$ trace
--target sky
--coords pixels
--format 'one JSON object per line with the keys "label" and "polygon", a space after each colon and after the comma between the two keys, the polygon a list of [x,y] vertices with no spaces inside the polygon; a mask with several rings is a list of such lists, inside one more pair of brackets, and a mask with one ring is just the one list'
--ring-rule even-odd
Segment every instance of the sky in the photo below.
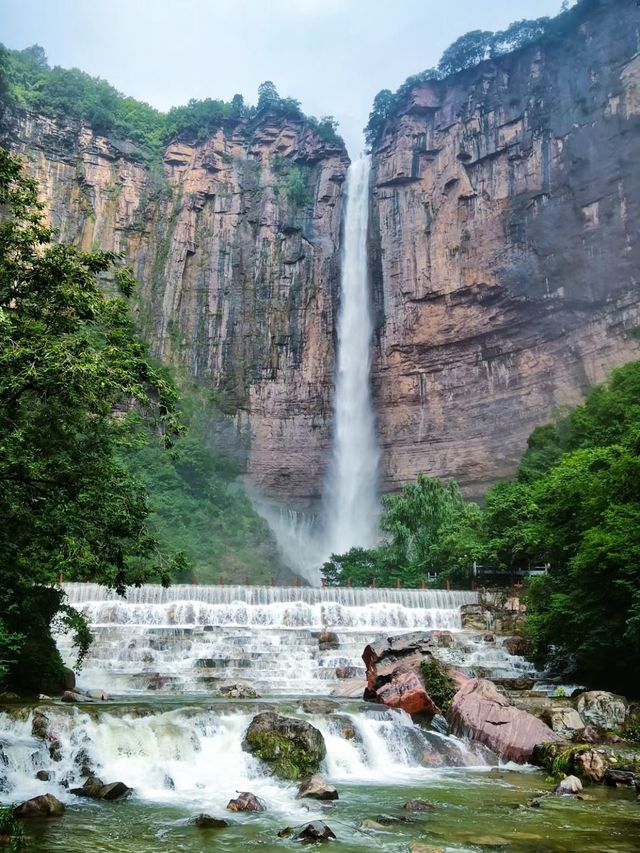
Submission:
{"label": "sky", "polygon": [[22,48],[37,43],[45,48],[50,64],[77,68],[106,79],[119,90],[164,110],[194,98],[230,98],[239,91],[248,103],[255,103],[258,84],[272,79],[281,95],[299,99],[306,114],[335,116],[353,158],[363,147],[362,132],[375,95],[381,88],[395,89],[410,75],[437,64],[444,49],[459,36],[473,29],[500,30],[516,19],[558,14],[562,0],[106,0],[0,0],[0,41],[10,48]]}

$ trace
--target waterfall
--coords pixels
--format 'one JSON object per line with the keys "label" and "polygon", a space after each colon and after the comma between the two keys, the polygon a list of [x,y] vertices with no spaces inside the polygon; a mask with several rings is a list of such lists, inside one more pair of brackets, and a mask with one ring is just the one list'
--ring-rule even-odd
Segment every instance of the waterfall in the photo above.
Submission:
{"label": "waterfall", "polygon": [[[346,683],[345,679],[360,679],[359,696],[364,686],[363,648],[377,639],[414,630],[461,630],[460,606],[477,602],[477,593],[468,591],[175,585],[166,589],[157,584],[128,589],[125,599],[97,584],[64,584],[69,603],[85,614],[95,638],[79,676],[80,687],[101,689],[113,694],[164,693],[208,694],[229,681],[246,681],[263,695],[327,695]],[[72,663],[75,656],[68,633],[58,637],[58,645],[66,661]]]}
{"label": "waterfall", "polygon": [[[197,706],[175,709],[121,706],[89,713],[85,710],[40,705],[37,712],[15,714],[0,711],[0,743],[3,759],[0,768],[0,803],[15,802],[49,792],[68,804],[81,802],[70,791],[82,785],[87,766],[106,782],[121,780],[134,789],[138,801],[180,806],[192,812],[203,811],[224,814],[226,803],[239,791],[250,790],[265,801],[270,812],[300,822],[322,816],[321,805],[296,799],[296,786],[271,776],[255,758],[242,749],[242,737],[256,710]],[[465,746],[462,742],[420,729],[405,713],[386,709],[328,716],[303,713],[297,707],[292,711],[322,731],[328,751],[322,770],[335,783],[361,782],[380,785],[422,784],[433,776],[433,768],[486,764],[485,751]],[[33,725],[35,714],[45,712],[48,738],[34,737]],[[55,761],[49,751],[53,739],[59,747]],[[44,770],[51,778],[42,782],[35,775]],[[434,758],[424,762],[425,753]]]}
{"label": "waterfall", "polygon": [[341,286],[341,298],[337,334],[338,344],[334,407],[333,457],[329,469],[325,498],[326,526],[324,546],[327,556],[333,553],[343,553],[354,546],[370,547],[377,542],[379,509],[377,483],[379,454],[370,391],[370,352],[372,328],[368,283],[367,238],[370,159],[365,156],[352,163],[347,174],[347,200],[344,231],[344,244]]}

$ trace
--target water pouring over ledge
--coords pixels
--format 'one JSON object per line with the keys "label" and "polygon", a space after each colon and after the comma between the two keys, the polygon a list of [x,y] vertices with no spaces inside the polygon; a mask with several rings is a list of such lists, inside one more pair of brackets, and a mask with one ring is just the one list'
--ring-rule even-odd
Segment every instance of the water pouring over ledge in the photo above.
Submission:
{"label": "water pouring over ledge", "polygon": [[368,282],[367,243],[370,157],[362,157],[352,163],[348,171],[340,309],[337,332],[337,366],[334,405],[333,457],[329,467],[324,497],[325,528],[323,545],[326,557],[333,553],[343,553],[355,546],[370,547],[376,544],[378,537],[379,504],[378,499],[378,474],[379,454],[370,389],[370,352],[373,327],[371,315]]}

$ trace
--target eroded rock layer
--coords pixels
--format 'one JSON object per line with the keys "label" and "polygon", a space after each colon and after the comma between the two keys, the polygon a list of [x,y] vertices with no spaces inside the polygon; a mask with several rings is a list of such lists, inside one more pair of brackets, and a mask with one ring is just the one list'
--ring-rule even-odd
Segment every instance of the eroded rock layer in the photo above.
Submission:
{"label": "eroded rock layer", "polygon": [[383,448],[385,488],[394,489],[413,479],[418,471],[459,480],[469,494],[480,494],[490,483],[513,474],[532,428],[548,419],[556,407],[578,403],[589,384],[603,380],[612,367],[639,356],[640,184],[640,59],[637,53],[640,9],[633,0],[597,0],[584,4],[571,29],[556,39],[483,64],[444,81],[417,85],[399,115],[388,124],[374,154],[370,230],[370,255],[380,341],[374,365],[375,399]]}
{"label": "eroded rock layer", "polygon": [[339,282],[339,253],[342,189],[349,161],[343,146],[324,143],[305,123],[266,115],[259,123],[231,122],[201,143],[174,142],[159,161],[149,161],[133,144],[99,136],[79,123],[5,110],[0,127],[0,142],[26,156],[40,185],[50,221],[62,240],[76,242],[85,250],[94,246],[125,253],[141,283],[138,318],[155,355],[180,365],[214,392],[216,416],[210,428],[217,444],[240,460],[257,486],[274,496],[304,503],[318,494],[328,453],[334,349],[335,306]]}

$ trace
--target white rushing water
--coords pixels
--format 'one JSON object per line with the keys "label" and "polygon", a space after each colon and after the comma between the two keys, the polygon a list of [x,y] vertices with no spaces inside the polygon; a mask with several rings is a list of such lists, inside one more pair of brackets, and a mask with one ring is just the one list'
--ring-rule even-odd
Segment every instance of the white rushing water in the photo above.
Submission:
{"label": "white rushing water", "polygon": [[373,332],[368,282],[367,238],[370,158],[364,157],[352,162],[347,175],[347,201],[345,218],[340,307],[337,332],[337,370],[335,383],[333,457],[329,467],[325,498],[326,525],[324,546],[327,556],[333,553],[343,553],[355,546],[369,547],[375,545],[378,537],[379,504],[378,499],[378,469],[379,455],[370,390],[370,351]]}
{"label": "white rushing water", "polygon": [[[460,606],[475,602],[478,594],[465,591],[175,585],[166,589],[156,584],[128,589],[126,599],[96,584],[64,584],[69,603],[84,612],[96,637],[79,676],[80,687],[113,693],[168,692],[208,693],[225,683],[245,680],[262,694],[329,694],[348,677],[364,679],[363,647],[378,638],[420,630],[438,629],[459,632],[461,627]],[[75,655],[68,634],[57,640],[65,659],[72,664]],[[321,635],[328,631],[334,635],[328,640]]]}
{"label": "white rushing water", "polygon": [[[185,806],[193,811],[222,811],[237,791],[251,791],[264,800],[270,811],[291,817],[309,818],[308,808],[316,805],[296,800],[297,785],[279,781],[264,771],[257,760],[242,749],[242,737],[254,714],[221,708],[190,707],[166,711],[119,708],[89,714],[83,710],[41,706],[46,716],[47,737],[34,736],[33,715],[0,713],[0,802],[13,802],[50,792],[66,803],[77,801],[70,789],[81,786],[88,769],[107,783],[121,781],[134,789],[136,799]],[[473,750],[458,740],[419,729],[404,712],[381,709],[370,712],[336,713],[331,715],[297,714],[322,731],[328,752],[321,771],[334,783],[404,784],[429,780],[435,767],[459,767],[486,763],[486,753],[481,748]],[[38,780],[36,774],[40,771],[50,774],[49,780]]]}

